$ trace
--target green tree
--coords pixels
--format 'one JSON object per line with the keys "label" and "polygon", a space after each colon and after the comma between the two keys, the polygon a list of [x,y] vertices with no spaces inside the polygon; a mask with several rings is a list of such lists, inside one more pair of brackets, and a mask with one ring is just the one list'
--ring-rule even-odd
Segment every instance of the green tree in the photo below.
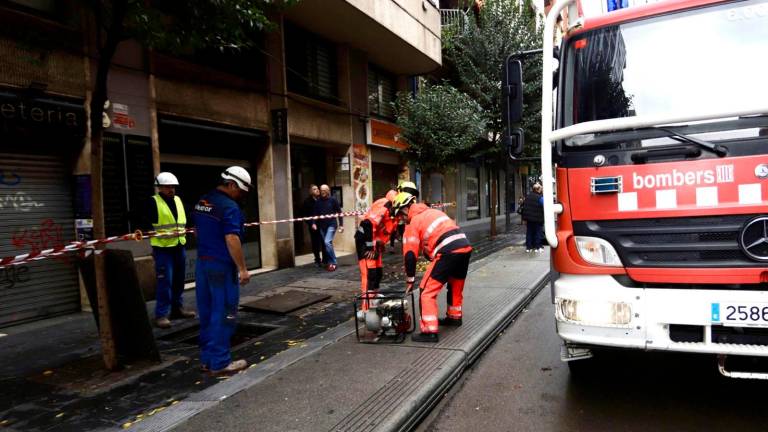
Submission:
{"label": "green tree", "polygon": [[[451,73],[451,83],[473,98],[488,114],[488,141],[478,144],[477,153],[493,155],[503,151],[499,145],[504,126],[501,114],[501,71],[505,60],[510,54],[542,48],[542,33],[538,23],[539,19],[530,0],[487,0],[481,9],[476,20],[468,19],[463,31],[449,33],[445,51],[445,62]],[[526,132],[527,154],[537,155],[540,139],[541,90],[541,56],[524,58],[524,115],[522,126]]]}
{"label": "green tree", "polygon": [[[443,27],[443,68],[439,73],[445,81],[437,85],[428,85],[422,92],[440,92],[447,108],[440,114],[440,107],[431,104],[436,95],[411,97],[403,94],[398,99],[398,123],[412,148],[406,155],[419,166],[431,165],[431,169],[443,169],[472,157],[484,156],[501,163],[500,156],[505,153],[500,141],[504,126],[501,116],[501,73],[503,64],[509,54],[541,48],[542,34],[538,24],[539,18],[533,8],[530,0],[486,0],[476,17],[470,10],[464,20]],[[526,132],[526,155],[537,155],[540,142],[541,56],[533,56],[524,60],[524,109],[522,126]],[[450,113],[463,111],[459,104],[471,102],[471,107],[466,109],[482,117],[485,121],[482,132],[478,134],[475,121],[477,117],[463,116],[457,119]],[[401,118],[401,111],[408,111],[408,118]],[[456,127],[457,123],[466,127]]]}
{"label": "green tree", "polygon": [[395,108],[398,124],[401,128],[403,138],[408,142],[409,146],[406,152],[406,157],[413,162],[424,173],[447,168],[454,163],[471,155],[476,144],[485,131],[488,120],[482,107],[468,96],[449,84],[426,84],[415,97],[405,92],[399,94]]}

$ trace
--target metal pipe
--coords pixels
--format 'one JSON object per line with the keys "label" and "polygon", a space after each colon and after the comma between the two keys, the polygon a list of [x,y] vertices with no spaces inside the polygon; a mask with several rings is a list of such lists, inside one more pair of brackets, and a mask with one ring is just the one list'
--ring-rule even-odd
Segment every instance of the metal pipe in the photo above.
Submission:
{"label": "metal pipe", "polygon": [[552,248],[559,247],[555,229],[555,211],[553,200],[553,190],[552,151],[553,95],[553,80],[549,78],[552,74],[553,68],[554,32],[560,12],[575,0],[561,0],[554,5],[546,19],[543,44],[542,97],[541,163],[544,203],[544,228],[547,241]]}

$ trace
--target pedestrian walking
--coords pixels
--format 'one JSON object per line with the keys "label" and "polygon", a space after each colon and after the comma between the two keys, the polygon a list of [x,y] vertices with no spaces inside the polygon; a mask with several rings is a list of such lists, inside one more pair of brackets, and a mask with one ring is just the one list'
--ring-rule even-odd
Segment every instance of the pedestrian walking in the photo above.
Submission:
{"label": "pedestrian walking", "polygon": [[[327,261],[326,269],[329,271],[335,271],[337,267],[337,259],[333,245],[333,240],[336,232],[343,232],[343,226],[341,217],[337,216],[332,218],[325,218],[314,221],[311,228],[319,233],[324,245],[325,260]],[[331,191],[329,186],[324,184],[320,188],[320,198],[315,202],[314,209],[314,215],[317,216],[341,213],[341,209],[337,200],[331,196]]]}
{"label": "pedestrian walking", "polygon": [[194,216],[198,245],[198,257],[196,265],[196,284],[197,304],[200,315],[200,330],[201,368],[215,375],[234,373],[247,367],[247,362],[243,360],[232,361],[230,350],[230,339],[236,328],[236,319],[239,302],[239,286],[249,283],[250,277],[246,266],[242,243],[244,236],[244,218],[238,203],[243,201],[252,187],[250,174],[240,166],[233,166],[226,169],[221,175],[220,184],[212,191],[200,198],[194,209]]}
{"label": "pedestrian walking", "polygon": [[[440,326],[462,326],[463,291],[468,270],[472,248],[466,236],[455,222],[443,212],[437,209],[433,209],[422,203],[415,203],[415,197],[400,192],[393,203],[395,214],[405,219],[406,227],[403,239],[403,253],[407,287],[405,292],[411,292],[415,282],[416,263],[420,252],[431,261],[420,283],[420,333],[411,335],[413,341],[434,343],[439,341],[438,331]],[[448,285],[446,318],[438,319],[437,295],[446,283]]]}
{"label": "pedestrian walking", "polygon": [[543,202],[542,187],[540,183],[535,183],[530,193],[526,196],[522,206],[522,211],[521,216],[527,225],[526,234],[526,252],[536,251],[537,252],[543,252],[543,225],[544,221]]}
{"label": "pedestrian walking", "polygon": [[[319,230],[311,228],[315,221],[309,220],[305,221],[311,240],[312,251],[314,258],[315,265],[319,267],[324,267],[327,263],[327,259],[325,253],[324,243]],[[302,208],[302,217],[308,217],[313,216],[315,203],[320,199],[320,190],[316,184],[311,184],[309,190],[309,196],[304,200]]]}
{"label": "pedestrian walking", "polygon": [[171,319],[196,318],[196,313],[183,308],[183,294],[185,279],[186,257],[185,249],[186,239],[185,233],[187,220],[182,200],[176,194],[176,187],[180,185],[175,175],[169,172],[160,172],[154,181],[158,192],[150,200],[147,213],[145,226],[149,226],[160,235],[150,239],[155,264],[156,282],[155,325],[160,328],[171,328]]}
{"label": "pedestrian walking", "polygon": [[[393,202],[398,193],[394,190],[390,190],[385,197],[376,200],[361,218],[355,237],[356,250],[361,277],[361,292],[364,297],[368,292],[373,293],[378,292],[383,273],[382,256],[386,241],[396,228],[398,222],[394,215]],[[368,310],[368,302],[363,302],[360,313]]]}

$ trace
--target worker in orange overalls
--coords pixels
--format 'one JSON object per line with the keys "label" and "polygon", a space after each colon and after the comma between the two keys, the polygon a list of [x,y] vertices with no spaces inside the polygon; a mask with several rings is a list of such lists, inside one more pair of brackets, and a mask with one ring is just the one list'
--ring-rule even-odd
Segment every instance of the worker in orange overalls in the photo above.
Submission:
{"label": "worker in orange overalls", "polygon": [[[397,195],[397,191],[391,190],[384,197],[375,201],[370,208],[361,218],[355,237],[356,248],[361,277],[361,291],[364,296],[368,291],[377,292],[383,275],[382,255],[384,246],[392,232],[397,228],[397,221],[392,210],[392,202]],[[364,311],[368,310],[368,302],[363,300],[361,309]]]}
{"label": "worker in orange overalls", "polygon": [[[420,333],[411,335],[414,342],[438,342],[438,324],[446,326],[462,326],[463,290],[468,269],[472,248],[466,236],[454,221],[440,210],[429,208],[426,204],[416,203],[412,196],[401,193],[395,199],[393,205],[396,216],[405,218],[406,227],[403,237],[403,251],[407,288],[407,292],[412,291],[415,280],[416,262],[420,251],[431,261],[420,283]],[[447,317],[438,321],[438,308],[436,299],[442,287],[448,283],[447,308]]]}

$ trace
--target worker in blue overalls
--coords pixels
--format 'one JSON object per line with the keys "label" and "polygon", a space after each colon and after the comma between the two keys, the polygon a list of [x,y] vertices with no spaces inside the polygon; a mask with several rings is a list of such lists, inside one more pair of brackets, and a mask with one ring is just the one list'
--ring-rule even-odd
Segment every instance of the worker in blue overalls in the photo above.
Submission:
{"label": "worker in blue overalls", "polygon": [[194,207],[194,222],[196,229],[198,245],[198,255],[196,265],[196,284],[197,304],[200,321],[201,368],[215,375],[235,373],[246,368],[248,363],[244,360],[231,361],[230,339],[236,328],[236,317],[239,301],[239,286],[249,282],[250,278],[246,265],[242,245],[244,234],[244,218],[238,203],[245,199],[252,187],[250,174],[240,166],[233,166],[226,169],[221,175],[221,181],[217,188],[202,197]]}

